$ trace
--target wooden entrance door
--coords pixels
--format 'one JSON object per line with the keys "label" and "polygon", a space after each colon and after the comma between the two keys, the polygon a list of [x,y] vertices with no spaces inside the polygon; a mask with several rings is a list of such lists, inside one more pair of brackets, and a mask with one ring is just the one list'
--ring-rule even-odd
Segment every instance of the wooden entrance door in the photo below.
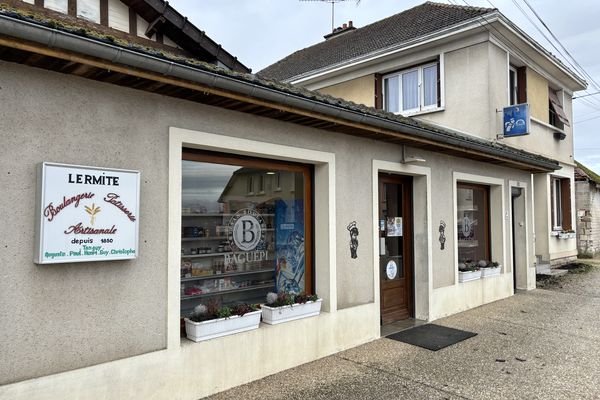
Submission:
{"label": "wooden entrance door", "polygon": [[386,174],[379,176],[379,199],[380,295],[381,323],[385,324],[414,316],[413,284],[412,237],[412,178]]}

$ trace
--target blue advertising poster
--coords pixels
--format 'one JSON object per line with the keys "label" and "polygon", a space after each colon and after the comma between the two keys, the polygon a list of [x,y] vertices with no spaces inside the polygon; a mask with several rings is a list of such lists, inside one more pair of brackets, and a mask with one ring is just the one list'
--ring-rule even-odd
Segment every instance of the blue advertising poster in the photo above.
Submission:
{"label": "blue advertising poster", "polygon": [[529,134],[529,104],[525,103],[503,108],[503,136],[508,137],[525,135]]}
{"label": "blue advertising poster", "polygon": [[277,292],[283,291],[288,292],[299,293],[304,292],[305,282],[305,257],[304,234],[304,219],[303,200],[292,199],[290,200],[277,200],[275,204],[275,259],[276,263],[275,282],[275,288]]}

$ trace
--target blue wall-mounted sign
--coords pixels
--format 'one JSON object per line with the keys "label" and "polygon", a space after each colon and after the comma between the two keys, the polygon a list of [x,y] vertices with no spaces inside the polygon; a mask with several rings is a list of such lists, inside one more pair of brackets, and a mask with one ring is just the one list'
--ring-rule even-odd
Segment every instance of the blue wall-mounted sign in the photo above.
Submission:
{"label": "blue wall-mounted sign", "polygon": [[530,133],[529,130],[530,121],[529,104],[525,103],[506,107],[503,110],[503,136],[508,137],[526,135]]}

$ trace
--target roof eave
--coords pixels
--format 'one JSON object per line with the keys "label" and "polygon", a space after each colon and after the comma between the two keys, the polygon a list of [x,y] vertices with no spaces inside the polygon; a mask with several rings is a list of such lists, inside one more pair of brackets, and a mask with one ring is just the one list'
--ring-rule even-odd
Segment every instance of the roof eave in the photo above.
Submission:
{"label": "roof eave", "polygon": [[[374,110],[359,111],[321,100],[301,96],[291,89],[284,90],[265,82],[258,82],[250,76],[217,71],[209,71],[200,68],[163,59],[89,38],[80,36],[34,23],[20,20],[4,15],[0,15],[0,43],[7,47],[23,48],[29,51],[39,51],[43,54],[50,54],[59,49],[69,52],[62,57],[72,60],[72,54],[80,54],[90,58],[90,63],[98,65],[98,60],[105,60],[102,65],[113,64],[112,68],[130,71],[132,75],[144,70],[150,73],[141,73],[149,79],[153,76],[160,77],[171,77],[178,81],[193,82],[202,86],[202,90],[214,90],[221,94],[234,93],[233,98],[245,98],[248,102],[258,99],[274,108],[285,107],[313,115],[324,120],[333,121],[350,126],[361,126],[385,137],[392,138],[400,136],[415,143],[435,143],[440,148],[448,148],[464,154],[484,154],[490,160],[505,162],[516,168],[538,172],[549,172],[560,168],[558,162],[526,152],[504,146],[493,145],[483,140],[475,140],[438,131],[412,121],[408,123],[373,114]],[[52,49],[47,48],[47,43],[53,43]],[[38,45],[23,44],[24,42]]]}
{"label": "roof eave", "polygon": [[[531,48],[540,55],[544,57],[544,59],[560,70],[563,74],[571,80],[573,84],[573,91],[582,90],[586,89],[588,85],[586,81],[580,76],[569,68],[559,59],[541,45],[524,31],[506,17],[501,13],[499,13],[497,20],[492,22],[498,22],[504,25],[506,28],[510,30]],[[511,45],[511,43],[506,43],[507,45]]]}
{"label": "roof eave", "polygon": [[[488,29],[483,25],[490,25],[495,22],[503,24],[506,28],[511,30],[536,52],[541,55],[550,63],[560,70],[571,80],[573,91],[586,89],[588,83],[582,78],[563,64],[559,59],[554,56],[497,10],[490,12],[468,20],[463,22],[427,35],[424,35],[402,43],[342,62],[294,76],[282,81],[294,84],[305,84],[317,78],[322,78],[333,73],[340,71],[351,65],[362,64],[425,44],[466,32],[470,30],[483,28]],[[506,45],[511,45],[511,43],[506,43]]]}
{"label": "roof eave", "polygon": [[[236,57],[229,53],[197,27],[164,0],[120,0],[134,9],[139,14],[141,11],[154,13],[154,18],[164,17],[170,25],[172,31],[181,33],[181,36],[186,38],[196,44],[213,57],[227,67],[239,72],[251,72],[251,69],[246,66],[242,63]],[[187,47],[185,41],[180,39],[177,35],[173,35],[172,39],[180,43],[176,43],[183,47]]]}
{"label": "roof eave", "polygon": [[458,34],[472,29],[483,28],[479,19],[483,18],[487,16],[493,17],[499,12],[495,11],[476,17],[437,31],[382,49],[332,65],[301,74],[282,80],[284,82],[294,84],[304,83],[309,80],[329,74],[340,70],[350,65],[365,63],[379,58],[387,56],[444,38]]}

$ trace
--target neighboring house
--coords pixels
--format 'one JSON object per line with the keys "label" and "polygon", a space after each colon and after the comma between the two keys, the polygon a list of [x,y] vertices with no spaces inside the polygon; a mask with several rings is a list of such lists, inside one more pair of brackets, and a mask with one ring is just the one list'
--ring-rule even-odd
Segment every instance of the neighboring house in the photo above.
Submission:
{"label": "neighboring house", "polygon": [[[469,134],[245,73],[248,69],[163,1],[37,0],[33,3],[0,0],[0,185],[3,197],[0,207],[4,229],[0,231],[0,399],[196,399],[380,338],[383,324],[409,318],[429,321],[514,295],[515,288],[535,289],[535,269],[532,174],[547,177],[561,168],[558,162],[529,150]],[[195,343],[181,335],[181,321],[196,306],[214,301],[223,305],[264,300],[264,292],[282,288],[316,294],[323,299],[320,315]],[[468,260],[500,262],[497,275],[463,282],[465,275],[456,268]],[[440,74],[445,80],[444,113],[454,112],[450,73]],[[485,39],[482,45],[486,55],[499,53]],[[447,64],[463,62],[449,53],[441,59]],[[479,117],[469,121],[484,126]]]}
{"label": "neighboring house", "polygon": [[579,255],[586,257],[594,257],[600,254],[600,176],[576,161],[577,166],[575,169],[575,193],[577,216],[577,239]]}
{"label": "neighboring house", "polygon": [[[587,83],[495,9],[426,2],[416,7],[358,29],[351,24],[337,29],[322,42],[294,53],[259,72],[258,75],[279,80],[406,116],[411,116],[438,126],[494,141],[503,131],[503,107],[524,103],[529,104],[531,118],[529,135],[502,139],[497,142],[525,150],[559,161],[561,169],[550,173],[533,174],[525,184],[534,190],[535,212],[535,252],[539,264],[562,264],[577,257],[577,245],[575,239],[557,240],[558,232],[575,229],[573,134],[572,117],[572,93],[585,88]],[[460,171],[459,165],[450,167]]]}
{"label": "neighboring house", "polygon": [[161,51],[183,59],[188,58],[205,62],[239,72],[248,72],[252,71],[195,26],[166,2],[158,0],[2,0],[1,4],[7,7],[15,7],[28,16],[46,19],[66,29],[71,28],[76,34],[82,34],[88,29],[104,40],[117,43],[129,43],[137,47],[149,50],[160,56]]}

